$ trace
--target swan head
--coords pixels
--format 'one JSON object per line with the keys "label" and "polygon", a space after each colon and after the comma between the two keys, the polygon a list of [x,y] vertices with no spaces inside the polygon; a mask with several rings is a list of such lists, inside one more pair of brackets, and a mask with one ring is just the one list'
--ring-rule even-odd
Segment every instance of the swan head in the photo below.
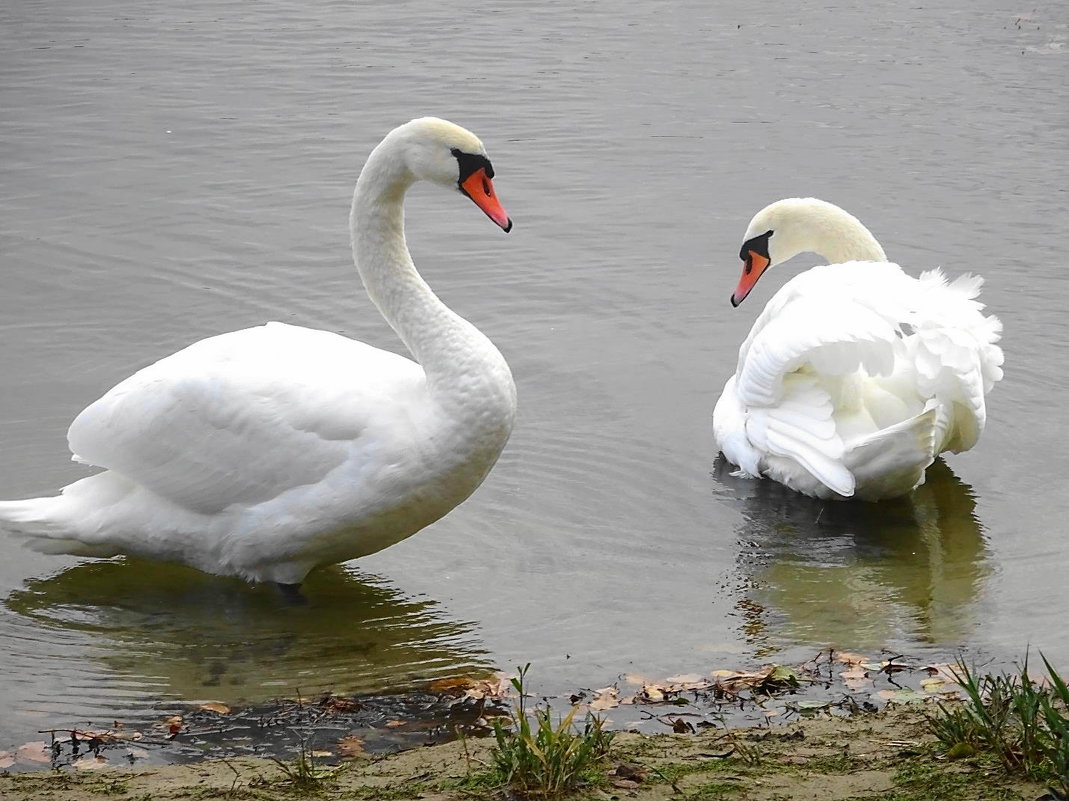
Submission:
{"label": "swan head", "polygon": [[481,141],[472,133],[459,125],[434,117],[425,117],[410,121],[396,129],[386,138],[400,150],[406,167],[416,180],[424,180],[457,190],[469,198],[492,220],[506,232],[511,230],[512,222],[497,197],[493,184],[494,170]]}
{"label": "swan head", "polygon": [[834,204],[814,198],[787,198],[770,204],[758,212],[749,223],[739,255],[744,268],[731,299],[732,305],[736,307],[743,301],[766,271],[802,253],[816,253],[832,262],[859,261],[881,261],[887,259],[882,248],[864,225],[855,217]]}

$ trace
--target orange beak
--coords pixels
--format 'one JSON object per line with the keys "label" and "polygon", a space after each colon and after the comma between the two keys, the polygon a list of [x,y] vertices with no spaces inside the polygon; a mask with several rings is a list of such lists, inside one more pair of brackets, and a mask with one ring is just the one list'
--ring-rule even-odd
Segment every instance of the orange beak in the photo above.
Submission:
{"label": "orange beak", "polygon": [[491,180],[486,174],[484,168],[479,168],[459,185],[460,190],[472,200],[484,213],[507,233],[512,229],[512,222],[497,197]]}
{"label": "orange beak", "polygon": [[769,259],[750,249],[741,277],[731,299],[732,307],[737,307],[746,298],[770,263]]}

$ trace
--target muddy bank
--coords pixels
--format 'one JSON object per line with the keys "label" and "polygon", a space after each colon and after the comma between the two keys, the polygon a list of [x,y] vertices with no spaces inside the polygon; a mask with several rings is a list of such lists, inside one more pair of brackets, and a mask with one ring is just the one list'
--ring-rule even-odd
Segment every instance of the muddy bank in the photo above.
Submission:
{"label": "muddy bank", "polygon": [[[935,798],[966,801],[1036,801],[1044,796],[1044,788],[1008,777],[994,765],[979,758],[951,761],[940,756],[917,708],[891,706],[880,712],[847,717],[816,717],[769,728],[699,730],[693,734],[619,734],[603,777],[579,794],[579,798],[695,799],[742,798],[758,801],[831,801],[872,798],[919,801]],[[317,788],[300,790],[283,767],[265,758],[211,759],[196,764],[149,767],[134,771],[109,767],[98,770],[48,771],[0,777],[0,797],[14,801],[98,801],[102,799],[259,799],[269,801],[312,795],[334,798],[448,801],[504,798],[500,791],[482,785],[477,777],[486,761],[490,739],[468,739],[381,756],[363,754],[335,765]]]}

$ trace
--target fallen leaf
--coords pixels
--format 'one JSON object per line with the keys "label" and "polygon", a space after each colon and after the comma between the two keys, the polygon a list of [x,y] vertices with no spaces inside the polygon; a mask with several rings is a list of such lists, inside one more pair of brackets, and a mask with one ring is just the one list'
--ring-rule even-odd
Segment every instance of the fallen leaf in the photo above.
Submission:
{"label": "fallen leaf", "polygon": [[332,695],[326,697],[319,703],[319,707],[333,712],[351,712],[360,709],[360,705],[356,700],[341,698]]}
{"label": "fallen leaf", "polygon": [[928,697],[924,694],[908,688],[907,689],[885,690],[878,691],[876,695],[889,703],[902,704],[908,704],[924,702]]}
{"label": "fallen leaf", "polygon": [[704,677],[698,674],[684,674],[667,678],[665,681],[667,684],[678,685],[702,685],[706,683]]}
{"label": "fallen leaf", "polygon": [[954,760],[971,757],[976,755],[977,749],[969,743],[955,743],[946,753],[947,759]]}
{"label": "fallen leaf", "polygon": [[428,690],[433,693],[452,693],[462,690],[466,690],[474,685],[474,681],[467,678],[454,678],[437,679],[428,684]]}
{"label": "fallen leaf", "polygon": [[385,728],[395,728],[402,727],[406,725],[403,721],[394,719],[388,721],[384,724]]}
{"label": "fallen leaf", "polygon": [[664,693],[661,688],[653,684],[643,685],[642,689],[638,695],[643,700],[647,702],[656,703],[660,702],[664,700]]}
{"label": "fallen leaf", "polygon": [[613,685],[593,691],[593,698],[589,704],[589,708],[594,711],[604,711],[619,706],[619,693],[618,688],[614,685]]}
{"label": "fallen leaf", "polygon": [[840,662],[849,666],[859,665],[869,661],[868,657],[863,655],[849,652],[838,652],[835,657],[835,661]]}
{"label": "fallen leaf", "polygon": [[200,705],[199,709],[206,711],[214,712],[220,715],[226,715],[230,713],[230,708],[225,704],[218,702],[207,702]]}
{"label": "fallen leaf", "polygon": [[840,673],[839,676],[850,689],[859,690],[869,686],[870,682],[868,672],[858,666],[851,669]]}
{"label": "fallen leaf", "polygon": [[16,750],[16,760],[43,763],[51,761],[51,754],[46,744],[42,741],[36,741],[23,744]]}
{"label": "fallen leaf", "polygon": [[640,782],[645,780],[648,774],[648,770],[642,766],[631,763],[620,762],[609,773],[620,779],[631,780],[636,782]]}
{"label": "fallen leaf", "polygon": [[348,735],[337,742],[339,756],[346,758],[352,758],[365,755],[365,741],[356,735]]}
{"label": "fallen leaf", "polygon": [[680,717],[670,721],[674,732],[682,734],[690,733],[694,733],[695,729],[689,722]]}
{"label": "fallen leaf", "polygon": [[98,755],[92,756],[86,755],[73,761],[73,766],[79,770],[98,770],[107,767],[108,761],[104,756]]}
{"label": "fallen leaf", "polygon": [[510,696],[511,678],[503,673],[498,673],[492,678],[469,681],[469,686],[464,696],[477,700],[485,699],[496,700],[502,700]]}

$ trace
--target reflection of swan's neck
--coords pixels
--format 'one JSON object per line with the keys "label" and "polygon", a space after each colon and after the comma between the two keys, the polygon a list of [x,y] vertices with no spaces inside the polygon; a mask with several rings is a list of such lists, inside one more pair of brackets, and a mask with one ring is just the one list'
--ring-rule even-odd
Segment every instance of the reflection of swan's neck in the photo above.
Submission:
{"label": "reflection of swan's neck", "polygon": [[[814,252],[833,264],[857,260],[862,261],[886,261],[884,250],[872,234],[857,218],[833,204],[813,198],[791,199],[785,210],[789,210],[789,221],[772,238],[777,250],[776,261],[781,262],[803,252]],[[780,251],[791,254],[781,256]]]}
{"label": "reflection of swan's neck", "polygon": [[370,298],[425,371],[431,391],[440,396],[471,390],[472,378],[482,378],[498,384],[512,382],[504,359],[490,341],[472,325],[453,312],[438,298],[416,270],[405,242],[403,204],[406,191],[416,180],[388,137],[372,152],[357,182],[350,219],[354,260]]}

